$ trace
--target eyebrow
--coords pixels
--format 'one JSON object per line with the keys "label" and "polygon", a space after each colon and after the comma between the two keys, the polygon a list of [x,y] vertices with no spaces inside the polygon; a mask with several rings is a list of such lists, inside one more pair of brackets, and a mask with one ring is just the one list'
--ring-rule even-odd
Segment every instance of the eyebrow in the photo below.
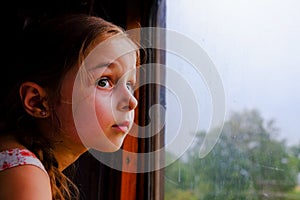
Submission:
{"label": "eyebrow", "polygon": [[92,71],[99,68],[108,67],[112,64],[114,63],[102,63],[97,65],[96,66],[89,69],[88,71]]}

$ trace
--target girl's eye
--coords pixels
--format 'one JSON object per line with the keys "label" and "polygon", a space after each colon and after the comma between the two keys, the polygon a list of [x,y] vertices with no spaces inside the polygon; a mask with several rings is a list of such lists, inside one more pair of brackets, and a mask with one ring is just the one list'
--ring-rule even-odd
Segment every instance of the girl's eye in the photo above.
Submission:
{"label": "girl's eye", "polygon": [[128,82],[126,85],[127,89],[132,93],[134,93],[134,87],[132,83]]}
{"label": "girl's eye", "polygon": [[103,88],[111,88],[112,86],[110,83],[108,78],[102,78],[97,81],[97,86]]}

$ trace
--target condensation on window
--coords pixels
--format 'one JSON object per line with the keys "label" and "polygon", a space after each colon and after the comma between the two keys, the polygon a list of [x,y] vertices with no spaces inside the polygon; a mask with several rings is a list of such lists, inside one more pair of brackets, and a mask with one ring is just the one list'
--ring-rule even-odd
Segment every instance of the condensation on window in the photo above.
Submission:
{"label": "condensation on window", "polygon": [[[193,141],[183,151],[179,152],[175,149],[167,149],[165,157],[169,164],[165,169],[165,200],[172,200],[211,200],[247,199],[251,200],[268,199],[282,199],[293,200],[300,199],[300,135],[299,131],[300,107],[300,82],[298,78],[300,71],[300,2],[296,0],[288,0],[284,1],[276,0],[229,0],[225,1],[209,0],[166,0],[166,26],[168,30],[172,30],[198,45],[206,54],[206,59],[211,61],[222,83],[224,98],[218,99],[212,94],[217,83],[209,83],[212,78],[198,70],[185,56],[171,52],[167,52],[166,65],[170,71],[176,72],[180,79],[174,80],[170,73],[166,75],[166,86],[173,85],[180,87],[183,83],[189,85],[191,90],[187,95],[192,94],[196,104],[198,123],[195,129],[180,131],[184,115],[185,120],[195,122],[195,116],[184,112],[186,101],[181,102],[181,98],[174,92],[166,91],[166,146],[180,136],[188,139],[191,134]],[[201,154],[201,149],[209,136],[215,129],[210,127],[215,114],[214,104],[224,100],[225,113],[220,133],[216,135],[213,146],[207,154]],[[178,41],[167,41],[167,48],[173,45],[185,46]],[[191,53],[198,54],[197,50]]]}

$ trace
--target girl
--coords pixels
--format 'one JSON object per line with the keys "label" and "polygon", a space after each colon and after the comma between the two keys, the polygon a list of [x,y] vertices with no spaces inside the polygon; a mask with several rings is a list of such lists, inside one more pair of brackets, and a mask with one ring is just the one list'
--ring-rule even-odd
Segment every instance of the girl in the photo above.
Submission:
{"label": "girl", "polygon": [[74,162],[82,154],[90,148],[110,152],[118,150],[122,144],[124,138],[133,124],[134,110],[137,105],[137,101],[133,95],[133,87],[136,81],[136,74],[135,69],[138,64],[139,56],[137,48],[131,40],[127,37],[122,29],[100,18],[79,14],[59,17],[55,19],[50,19],[31,24],[24,30],[24,34],[15,50],[15,65],[6,67],[5,72],[10,81],[2,89],[0,107],[0,200],[28,199],[32,200],[67,199],[77,199],[76,188],[62,172],[68,166]]}

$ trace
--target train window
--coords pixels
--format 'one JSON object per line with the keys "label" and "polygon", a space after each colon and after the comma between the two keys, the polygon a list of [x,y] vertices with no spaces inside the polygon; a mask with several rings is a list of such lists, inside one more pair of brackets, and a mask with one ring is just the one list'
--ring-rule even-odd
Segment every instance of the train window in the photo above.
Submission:
{"label": "train window", "polygon": [[175,147],[166,150],[166,160],[169,164],[165,169],[165,191],[164,196],[166,200],[199,199],[300,199],[300,139],[298,122],[300,110],[300,84],[297,77],[300,72],[300,30],[299,26],[300,18],[299,9],[300,3],[296,0],[279,1],[261,0],[243,1],[173,0],[166,0],[166,27],[169,31],[167,35],[167,44],[166,65],[168,69],[166,75],[166,85],[170,90],[166,95],[166,144],[176,143],[176,138],[181,138]]}
{"label": "train window", "polygon": [[138,88],[134,92],[139,101],[135,121],[136,126],[125,140],[121,149],[113,154],[90,151],[85,153],[71,166],[63,172],[78,185],[82,199],[132,200],[139,199],[191,200],[230,199],[282,199],[295,200],[300,198],[300,137],[297,124],[300,114],[300,82],[296,80],[300,70],[300,27],[299,4],[297,0],[276,1],[264,0],[241,1],[191,0],[108,0],[50,1],[38,2],[29,0],[24,2],[18,1],[12,10],[17,10],[16,19],[11,18],[12,30],[16,29],[15,22],[23,22],[17,25],[18,31],[22,31],[22,25],[27,16],[36,15],[46,16],[70,12],[94,14],[114,23],[128,30],[138,29],[138,39],[142,47],[141,55],[145,60],[138,72]]}

